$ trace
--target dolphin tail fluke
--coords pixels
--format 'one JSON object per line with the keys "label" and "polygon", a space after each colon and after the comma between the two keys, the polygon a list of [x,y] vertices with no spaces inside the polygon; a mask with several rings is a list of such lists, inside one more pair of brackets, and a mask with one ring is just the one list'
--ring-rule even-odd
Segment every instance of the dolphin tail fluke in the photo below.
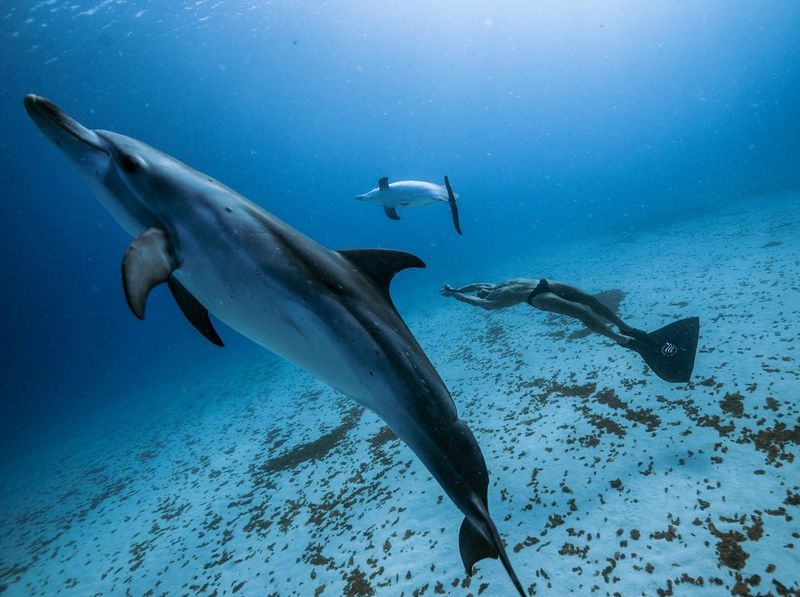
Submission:
{"label": "dolphin tail fluke", "polygon": [[445,184],[448,194],[448,200],[455,229],[460,235],[463,234],[461,229],[458,209],[456,201],[456,197],[451,187],[449,180],[447,176],[444,177]]}
{"label": "dolphin tail fluke", "polygon": [[484,558],[498,558],[498,551],[492,543],[488,542],[476,527],[466,518],[463,519],[459,534],[459,548],[466,574],[471,576],[473,572],[473,565]]}
{"label": "dolphin tail fluke", "polygon": [[461,526],[459,534],[459,548],[466,574],[471,577],[474,564],[483,559],[487,558],[500,559],[513,584],[521,597],[525,597],[526,594],[509,560],[501,539],[493,523],[489,522],[488,526],[492,536],[492,541],[488,541],[484,536],[466,517]]}

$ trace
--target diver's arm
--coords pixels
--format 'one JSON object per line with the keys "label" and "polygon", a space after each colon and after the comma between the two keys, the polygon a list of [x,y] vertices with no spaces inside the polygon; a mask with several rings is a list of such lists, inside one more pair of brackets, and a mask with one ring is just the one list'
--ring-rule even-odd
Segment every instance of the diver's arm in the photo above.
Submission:
{"label": "diver's arm", "polygon": [[453,289],[456,292],[472,292],[480,290],[486,290],[491,289],[495,287],[495,285],[490,283],[473,283],[461,287]]}
{"label": "diver's arm", "polygon": [[456,291],[454,291],[448,295],[462,302],[489,310],[493,310],[503,308],[503,305],[498,304],[493,301],[489,301],[477,297],[466,295]]}
{"label": "diver's arm", "polygon": [[494,284],[484,283],[477,283],[471,284],[458,288],[454,288],[449,285],[446,282],[440,292],[444,296],[450,296],[456,292],[473,292],[475,291],[494,288]]}

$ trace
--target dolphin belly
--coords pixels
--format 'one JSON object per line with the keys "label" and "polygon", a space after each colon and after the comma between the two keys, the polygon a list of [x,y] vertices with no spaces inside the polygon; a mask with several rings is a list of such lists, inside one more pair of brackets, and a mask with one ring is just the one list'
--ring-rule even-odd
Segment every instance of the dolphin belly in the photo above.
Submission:
{"label": "dolphin belly", "polygon": [[[200,243],[189,237],[182,242],[183,262],[175,274],[181,283],[216,317],[226,325],[368,407],[373,408],[373,396],[380,392],[376,380],[387,371],[385,357],[347,307],[336,297],[316,283],[296,279],[296,272],[287,269],[285,255],[277,252],[274,262],[270,260],[270,253],[278,242],[271,235],[262,234],[257,243],[233,252],[224,243],[204,238]],[[275,270],[284,274],[275,276]]]}
{"label": "dolphin belly", "polygon": [[447,196],[446,192],[441,186],[430,183],[417,181],[401,181],[390,183],[388,190],[380,194],[383,204],[389,207],[400,208],[406,208],[423,206],[443,201],[447,201]]}
{"label": "dolphin belly", "polygon": [[289,361],[348,395],[362,395],[363,391],[359,377],[353,367],[349,366],[340,353],[336,336],[331,333],[330,324],[281,288],[268,283],[241,285],[231,284],[229,280],[216,280],[214,276],[204,276],[189,268],[176,270],[176,276],[204,305],[213,315],[225,324],[263,347]]}
{"label": "dolphin belly", "polygon": [[388,207],[396,208],[414,208],[439,202],[439,199],[432,195],[419,193],[407,194],[400,192],[391,191],[384,193],[382,200],[382,204]]}

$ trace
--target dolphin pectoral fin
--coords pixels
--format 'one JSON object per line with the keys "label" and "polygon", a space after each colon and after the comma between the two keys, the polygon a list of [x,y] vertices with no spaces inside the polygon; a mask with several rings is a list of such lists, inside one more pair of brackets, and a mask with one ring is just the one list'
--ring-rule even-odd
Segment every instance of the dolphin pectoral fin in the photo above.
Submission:
{"label": "dolphin pectoral fin", "polygon": [[393,220],[400,220],[400,218],[398,214],[397,213],[396,208],[392,207],[384,206],[384,210],[387,216],[388,217]]}
{"label": "dolphin pectoral fin", "polygon": [[173,296],[181,311],[189,322],[207,339],[216,346],[223,347],[224,343],[215,329],[211,321],[207,310],[174,276],[170,276],[167,281],[168,286]]}
{"label": "dolphin pectoral fin", "polygon": [[125,297],[130,308],[137,318],[144,319],[146,301],[150,291],[156,286],[167,281],[177,265],[168,236],[165,231],[158,228],[150,228],[144,232],[129,245],[122,262],[122,278]]}
{"label": "dolphin pectoral fin", "polygon": [[457,196],[454,194],[447,176],[444,179],[448,195],[448,202],[450,207],[452,219],[456,230],[460,236],[462,233],[459,217],[458,207],[456,201]]}
{"label": "dolphin pectoral fin", "polygon": [[378,185],[380,190],[389,190],[388,177],[384,177],[380,179],[379,178]]}
{"label": "dolphin pectoral fin", "polygon": [[374,282],[390,303],[389,286],[394,275],[398,272],[410,267],[425,268],[425,264],[419,257],[407,252],[384,249],[353,249],[336,251]]}

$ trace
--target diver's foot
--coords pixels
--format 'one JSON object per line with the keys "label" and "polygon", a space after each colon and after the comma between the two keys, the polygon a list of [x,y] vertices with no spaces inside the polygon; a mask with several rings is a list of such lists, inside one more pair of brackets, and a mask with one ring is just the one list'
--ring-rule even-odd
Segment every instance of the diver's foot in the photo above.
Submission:
{"label": "diver's foot", "polygon": [[642,330],[635,328],[627,328],[625,329],[620,329],[620,332],[625,335],[636,339],[645,342],[647,342],[651,339],[648,333]]}
{"label": "diver's foot", "polygon": [[618,342],[618,344],[620,347],[635,351],[637,352],[643,349],[644,347],[643,343],[633,338],[626,338]]}

